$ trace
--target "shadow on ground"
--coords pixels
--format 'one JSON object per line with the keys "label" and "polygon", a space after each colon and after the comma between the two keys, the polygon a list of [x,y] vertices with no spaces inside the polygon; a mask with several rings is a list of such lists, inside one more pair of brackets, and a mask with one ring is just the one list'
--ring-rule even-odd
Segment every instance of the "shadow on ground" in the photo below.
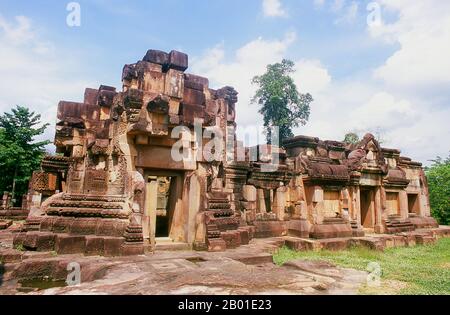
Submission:
{"label": "shadow on ground", "polygon": [[3,276],[5,272],[5,268],[3,263],[0,263],[0,286],[2,286],[3,282]]}

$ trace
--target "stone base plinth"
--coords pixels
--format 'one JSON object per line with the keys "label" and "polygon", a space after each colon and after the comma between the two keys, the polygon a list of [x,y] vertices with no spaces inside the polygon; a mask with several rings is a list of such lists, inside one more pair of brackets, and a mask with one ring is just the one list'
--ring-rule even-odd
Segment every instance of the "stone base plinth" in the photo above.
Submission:
{"label": "stone base plinth", "polygon": [[409,219],[416,229],[433,228],[438,228],[439,226],[438,222],[437,222],[434,218],[430,217],[412,216],[411,215]]}
{"label": "stone base plinth", "polygon": [[299,219],[297,220],[290,220],[288,223],[288,235],[291,236],[303,238],[308,238],[310,233],[311,225],[307,220],[303,219]]}
{"label": "stone base plinth", "polygon": [[314,225],[310,234],[310,237],[314,239],[340,238],[351,237],[353,236],[353,231],[351,225],[348,223],[338,223],[334,224],[326,224]]}
{"label": "stone base plinth", "polygon": [[287,225],[288,223],[284,221],[255,221],[254,224],[256,228],[255,234],[255,238],[262,238],[277,237],[286,236],[287,234]]}

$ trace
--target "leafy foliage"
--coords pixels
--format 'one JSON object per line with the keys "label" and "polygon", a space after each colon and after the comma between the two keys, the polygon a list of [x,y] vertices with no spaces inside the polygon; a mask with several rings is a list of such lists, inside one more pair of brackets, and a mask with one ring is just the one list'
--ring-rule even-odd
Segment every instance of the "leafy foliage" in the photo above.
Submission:
{"label": "leafy foliage", "polygon": [[291,75],[294,71],[294,62],[285,59],[280,63],[273,64],[267,66],[267,70],[265,74],[253,78],[252,83],[259,86],[251,102],[261,105],[260,113],[264,116],[264,126],[266,130],[267,143],[271,144],[272,134],[271,127],[279,127],[280,145],[283,140],[294,136],[291,129],[300,125],[305,125],[309,119],[310,113],[310,105],[314,98],[309,94],[303,94],[299,93]]}
{"label": "leafy foliage", "polygon": [[[450,270],[449,266],[450,256],[450,238],[442,238],[435,245],[408,247],[391,248],[387,249],[383,252],[360,247],[351,248],[346,250],[336,251],[331,251],[323,250],[318,252],[314,251],[296,252],[287,248],[280,249],[274,256],[274,263],[281,265],[288,261],[297,259],[319,261],[327,261],[346,268],[351,268],[367,272],[368,264],[374,262],[379,263],[382,273],[381,279],[382,283],[381,287],[377,288],[368,288],[362,287],[359,293],[366,294],[399,294],[418,295],[441,294],[450,295]],[[405,285],[404,286],[392,287],[394,283]]]}
{"label": "leafy foliage", "polygon": [[426,169],[426,173],[429,187],[430,202],[433,216],[443,225],[450,225],[450,156],[445,160],[440,157],[433,161],[432,166]]}
{"label": "leafy foliage", "polygon": [[20,196],[26,193],[28,188],[28,182],[34,170],[38,169],[41,161],[45,153],[44,147],[51,142],[47,141],[34,142],[35,137],[43,134],[48,125],[48,123],[40,127],[41,123],[41,115],[36,114],[25,107],[18,106],[12,110],[12,113],[4,113],[0,118],[0,168],[2,172],[0,179],[0,192],[9,191],[13,193],[13,197]]}
{"label": "leafy foliage", "polygon": [[356,133],[352,132],[346,134],[343,142],[347,144],[358,144],[360,142],[360,138],[359,137]]}

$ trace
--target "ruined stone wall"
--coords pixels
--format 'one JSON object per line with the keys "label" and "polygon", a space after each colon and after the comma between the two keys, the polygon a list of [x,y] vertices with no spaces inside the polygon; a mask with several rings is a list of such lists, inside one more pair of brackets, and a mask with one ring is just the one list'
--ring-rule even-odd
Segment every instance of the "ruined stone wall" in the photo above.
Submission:
{"label": "ruined stone wall", "polygon": [[[121,91],[106,85],[85,90],[83,103],[59,102],[55,140],[58,156],[44,158],[41,171],[34,173],[30,191],[32,213],[27,220],[24,232],[17,236],[15,243],[36,250],[55,250],[61,253],[83,252],[87,254],[124,255],[144,253],[144,244],[154,250],[156,244],[157,194],[155,183],[161,177],[172,177],[166,207],[170,208],[169,239],[190,245],[199,250],[223,250],[248,243],[252,237],[292,236],[322,238],[364,235],[364,228],[378,233],[402,231],[435,224],[430,216],[426,179],[420,164],[401,157],[398,150],[381,148],[373,135],[368,134],[358,144],[352,145],[303,136],[287,139],[282,148],[272,145],[261,145],[247,149],[235,136],[237,92],[231,87],[211,89],[207,78],[187,73],[188,57],[185,53],[149,50],[141,61],[123,66]],[[211,150],[212,138],[220,139],[224,145]],[[394,205],[393,194],[398,194],[398,204]],[[418,199],[414,207],[409,206],[414,200]],[[183,153],[177,158],[174,153]]]}

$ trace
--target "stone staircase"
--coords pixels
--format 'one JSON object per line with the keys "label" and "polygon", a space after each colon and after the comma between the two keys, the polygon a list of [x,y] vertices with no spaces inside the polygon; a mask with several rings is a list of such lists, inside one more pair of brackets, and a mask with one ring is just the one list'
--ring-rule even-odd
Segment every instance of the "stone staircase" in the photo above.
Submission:
{"label": "stone staircase", "polygon": [[223,193],[210,193],[208,196],[208,209],[206,213],[207,217],[207,243],[209,251],[221,251],[232,248],[236,248],[242,245],[247,245],[253,236],[254,232],[254,228],[250,226],[240,226],[240,218],[236,216],[234,211],[231,207],[231,204],[227,194]]}
{"label": "stone staircase", "polygon": [[365,235],[364,230],[361,226],[359,226],[357,221],[353,220],[349,222],[351,223],[350,224],[352,229],[353,237],[363,237]]}
{"label": "stone staircase", "polygon": [[386,230],[387,234],[392,234],[404,232],[410,232],[415,230],[415,228],[411,221],[408,219],[403,219],[399,216],[389,216],[387,220],[385,220]]}

